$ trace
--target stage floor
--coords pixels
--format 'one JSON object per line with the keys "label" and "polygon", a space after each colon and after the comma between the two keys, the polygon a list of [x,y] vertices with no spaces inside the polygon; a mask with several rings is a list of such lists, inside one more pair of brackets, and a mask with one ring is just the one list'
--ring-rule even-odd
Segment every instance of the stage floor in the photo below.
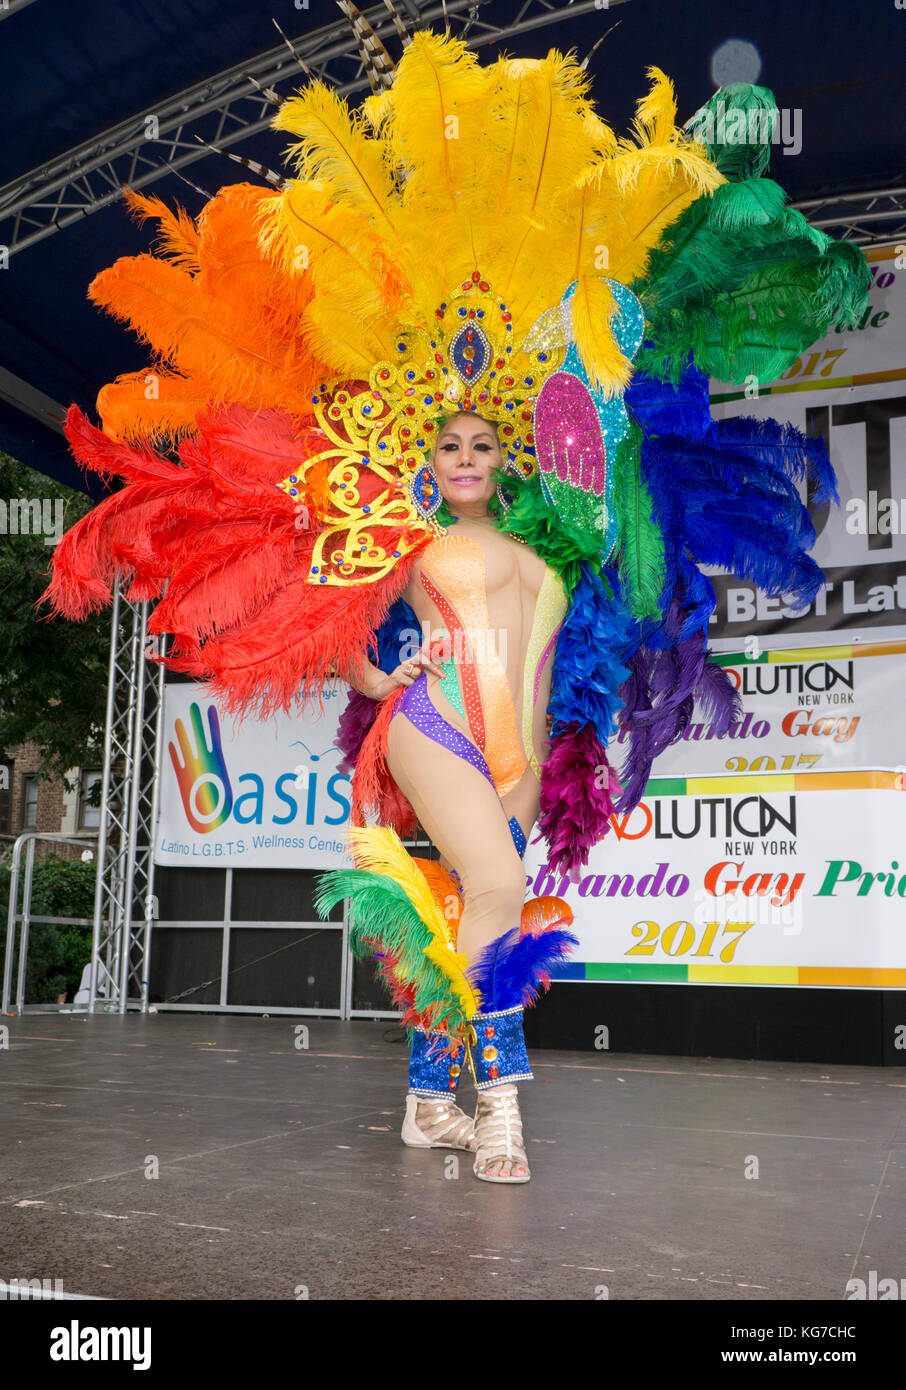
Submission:
{"label": "stage floor", "polygon": [[[395,1024],[308,1019],[309,1049],[295,1048],[297,1019],[243,1016],[33,1014],[9,1019],[9,1051],[0,1051],[0,1198],[4,1279],[61,1279],[64,1294],[133,1299],[265,1299],[368,1299],[842,1300],[851,1277],[900,1278],[906,1228],[906,1080],[901,1072],[881,1069],[535,1050],[530,1055],[537,1080],[519,1087],[533,1181],[505,1188],[477,1181],[465,1153],[411,1150],[400,1142],[408,1057]],[[466,1085],[463,1106],[472,1111],[475,1093]]]}

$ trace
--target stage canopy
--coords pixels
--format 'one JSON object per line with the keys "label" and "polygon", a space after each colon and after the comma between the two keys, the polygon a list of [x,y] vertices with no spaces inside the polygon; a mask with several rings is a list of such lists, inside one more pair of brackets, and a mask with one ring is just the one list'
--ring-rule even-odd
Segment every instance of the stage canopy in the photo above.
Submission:
{"label": "stage canopy", "polygon": [[[147,349],[85,298],[89,281],[119,256],[150,249],[156,225],[131,219],[119,189],[127,184],[196,213],[221,185],[254,177],[222,155],[209,152],[197,138],[286,172],[280,156],[288,137],[268,130],[274,109],[251,79],[285,97],[306,79],[272,23],[275,18],[315,75],[329,79],[355,102],[367,93],[349,25],[329,0],[274,5],[262,0],[136,0],[121,6],[104,0],[11,0],[0,12],[4,139],[0,147],[0,256],[8,246],[8,267],[3,273],[3,329],[0,347],[0,450],[74,487],[85,486],[57,421],[72,400],[92,414],[101,384],[148,361]],[[592,54],[589,65],[599,109],[617,129],[626,128],[636,99],[646,90],[645,69],[656,64],[675,80],[682,121],[726,82],[749,79],[770,87],[789,118],[790,140],[775,147],[770,170],[797,203],[850,193],[883,195],[862,200],[861,212],[898,202],[906,177],[900,108],[906,69],[906,15],[889,0],[871,0],[855,8],[849,0],[733,0],[729,3],[667,3],[663,0],[588,0],[558,5],[535,0],[448,0],[449,25],[490,61],[500,54],[541,57],[550,47]],[[396,0],[408,28],[444,25],[442,5]],[[382,3],[364,10],[395,58],[402,47],[387,9]],[[801,147],[796,152],[796,121],[800,120]]]}

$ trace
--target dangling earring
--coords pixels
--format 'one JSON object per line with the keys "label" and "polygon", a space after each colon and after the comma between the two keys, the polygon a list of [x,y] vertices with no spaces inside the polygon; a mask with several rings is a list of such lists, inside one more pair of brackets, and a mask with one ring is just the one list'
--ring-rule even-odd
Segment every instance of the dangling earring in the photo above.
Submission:
{"label": "dangling earring", "polygon": [[409,499],[420,517],[429,523],[443,501],[436,475],[430,463],[425,463],[412,475],[409,485]]}
{"label": "dangling earring", "polygon": [[[500,482],[497,483],[496,490],[496,494],[500,504],[503,513],[507,513],[512,505],[512,499],[506,495]],[[505,472],[518,472],[509,464],[505,465]]]}

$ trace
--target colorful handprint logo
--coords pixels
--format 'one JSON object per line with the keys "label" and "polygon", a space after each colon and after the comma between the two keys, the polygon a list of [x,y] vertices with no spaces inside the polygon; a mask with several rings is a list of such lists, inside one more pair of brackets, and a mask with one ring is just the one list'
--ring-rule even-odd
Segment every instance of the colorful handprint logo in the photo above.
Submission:
{"label": "colorful handprint logo", "polygon": [[223,755],[218,715],[215,705],[208,706],[209,741],[206,737],[199,705],[193,702],[189,708],[194,748],[181,718],[175,718],[174,729],[179,749],[170,741],[168,747],[187,820],[196,832],[207,833],[221,826],[229,816],[233,805],[233,795]]}

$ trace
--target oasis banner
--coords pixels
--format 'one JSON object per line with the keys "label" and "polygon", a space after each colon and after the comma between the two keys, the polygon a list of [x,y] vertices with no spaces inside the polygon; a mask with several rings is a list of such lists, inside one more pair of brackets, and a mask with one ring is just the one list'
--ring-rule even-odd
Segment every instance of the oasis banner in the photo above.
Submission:
{"label": "oasis banner", "polygon": [[711,400],[714,417],[741,416],[787,420],[808,435],[824,437],[837,473],[840,505],[810,509],[818,538],[813,555],[825,573],[825,583],[812,605],[797,615],[780,599],[770,599],[752,584],[720,575],[713,576],[718,603],[710,633],[715,649],[742,648],[745,637],[770,637],[770,647],[807,645],[803,638],[837,633],[846,641],[898,639],[906,635],[906,246],[891,246],[867,250],[872,276],[870,301],[858,326],[843,332],[833,331],[814,345],[775,382],[765,383],[752,378],[744,388],[712,382]]}
{"label": "oasis banner", "polygon": [[346,702],[346,686],[323,687],[324,711],[292,717],[280,715],[262,724],[250,718],[240,723],[222,713],[216,701],[204,696],[202,685],[174,684],[165,687],[158,823],[155,838],[154,863],[220,867],[332,868],[350,865],[344,838],[350,810],[350,778],[337,770],[342,755],[335,745],[339,716]]}

